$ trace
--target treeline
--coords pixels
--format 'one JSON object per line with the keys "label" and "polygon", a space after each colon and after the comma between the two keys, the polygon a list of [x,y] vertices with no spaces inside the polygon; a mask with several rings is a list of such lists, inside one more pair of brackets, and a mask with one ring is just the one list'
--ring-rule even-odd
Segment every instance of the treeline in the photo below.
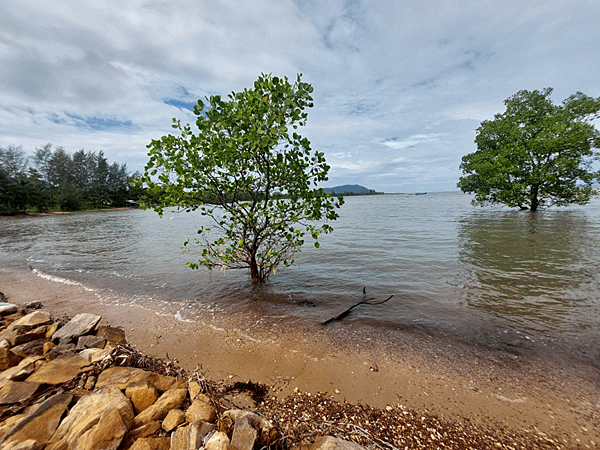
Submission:
{"label": "treeline", "polygon": [[103,152],[86,152],[84,148],[69,155],[61,146],[53,148],[50,143],[36,150],[32,156],[27,156],[21,146],[0,147],[0,213],[12,214],[31,209],[41,212],[52,210],[72,211],[108,207],[119,207],[131,205],[131,201],[137,200],[141,194],[133,189],[128,182],[139,174],[128,174],[126,164],[109,163]]}

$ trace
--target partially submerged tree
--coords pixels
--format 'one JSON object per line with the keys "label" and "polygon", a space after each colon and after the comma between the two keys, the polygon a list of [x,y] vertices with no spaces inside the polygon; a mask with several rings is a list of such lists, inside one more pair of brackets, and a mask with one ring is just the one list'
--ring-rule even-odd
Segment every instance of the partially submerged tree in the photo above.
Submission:
{"label": "partially submerged tree", "polygon": [[577,204],[586,204],[595,193],[591,183],[599,174],[592,170],[592,160],[598,156],[597,150],[600,146],[600,133],[590,122],[599,117],[600,107],[600,98],[594,99],[579,92],[563,101],[563,105],[554,105],[550,99],[552,88],[547,88],[542,91],[521,91],[505,100],[506,110],[503,114],[496,114],[494,120],[481,122],[475,141],[479,150],[463,157],[460,167],[465,175],[459,179],[458,187],[464,192],[475,194],[473,205],[500,204],[535,211],[541,206]]}
{"label": "partially submerged tree", "polygon": [[264,282],[280,263],[288,266],[293,263],[293,254],[301,249],[306,233],[316,240],[321,232],[327,233],[333,230],[326,222],[319,226],[314,221],[335,220],[338,216],[336,210],[344,201],[340,198],[334,198],[315,186],[326,179],[329,168],[322,152],[311,152],[310,141],[294,131],[306,123],[307,115],[304,109],[312,106],[312,86],[301,81],[301,74],[293,85],[288,79],[263,74],[255,82],[253,88],[230,94],[227,101],[218,96],[211,96],[206,111],[201,100],[196,107],[198,134],[194,134],[188,124],[182,126],[179,120],[173,119],[173,128],[179,130],[180,136],[167,135],[148,144],[150,159],[143,174],[134,182],[137,187],[147,186],[149,195],[158,203],[150,206],[162,216],[165,207],[174,206],[189,211],[200,209],[202,214],[213,219],[218,235],[209,238],[210,228],[199,228],[198,233],[204,237],[203,243],[195,238],[194,243],[204,245],[202,259],[187,264],[194,270],[200,266],[228,268],[249,268],[253,282]]}

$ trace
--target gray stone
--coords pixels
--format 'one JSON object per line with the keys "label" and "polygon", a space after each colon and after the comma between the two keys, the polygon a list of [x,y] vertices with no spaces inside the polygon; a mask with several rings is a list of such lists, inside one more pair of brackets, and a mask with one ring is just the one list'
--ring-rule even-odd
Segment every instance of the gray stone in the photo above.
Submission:
{"label": "gray stone", "polygon": [[238,450],[252,450],[256,441],[258,436],[258,432],[250,423],[249,415],[244,415],[237,419],[235,423],[231,441],[231,445]]}
{"label": "gray stone", "polygon": [[43,385],[42,383],[20,382],[8,381],[0,390],[0,405],[6,405],[15,404],[32,397],[38,392]]}
{"label": "gray stone", "polygon": [[47,360],[53,360],[60,356],[61,355],[70,352],[75,349],[75,344],[67,344],[64,343],[57,345],[49,350],[45,355]]}
{"label": "gray stone", "polygon": [[172,435],[171,450],[196,450],[202,447],[204,439],[208,434],[214,432],[216,429],[216,425],[200,421],[191,423],[187,426],[177,428],[177,429]]}
{"label": "gray stone", "polygon": [[257,414],[248,411],[236,409],[224,411],[223,419],[230,418],[234,423],[234,433],[239,420],[241,424],[247,421],[250,426],[258,432],[256,443],[259,448],[267,447],[279,437],[276,429],[271,422]]}
{"label": "gray stone", "polygon": [[106,342],[106,338],[99,336],[85,335],[87,336],[80,336],[78,340],[77,345],[75,349],[77,351],[89,348],[93,348],[104,349]]}
{"label": "gray stone", "polygon": [[127,343],[125,333],[123,329],[109,326],[99,326],[96,331],[94,335],[105,338],[106,340],[105,348],[112,348],[117,346],[122,345]]}
{"label": "gray stone", "polygon": [[72,339],[88,333],[96,326],[101,319],[101,316],[85,313],[80,313],[74,317],[64,326],[54,333],[52,340],[56,342],[62,339],[70,340]]}
{"label": "gray stone", "polygon": [[19,333],[15,335],[11,343],[14,345],[19,345],[31,341],[41,339],[46,337],[46,332],[48,327],[45,325],[36,328],[28,332],[23,333]]}
{"label": "gray stone", "polygon": [[0,316],[2,316],[16,313],[18,310],[18,306],[13,304],[4,302],[0,302]]}
{"label": "gray stone", "polygon": [[38,443],[41,449],[55,432],[72,399],[72,394],[68,392],[64,392],[55,395],[49,398],[5,433],[0,440],[0,448],[6,448],[10,442],[24,442],[30,439]]}
{"label": "gray stone", "polygon": [[47,341],[44,339],[37,339],[12,347],[12,352],[22,358],[35,355],[39,356],[43,355],[43,351],[44,345]]}

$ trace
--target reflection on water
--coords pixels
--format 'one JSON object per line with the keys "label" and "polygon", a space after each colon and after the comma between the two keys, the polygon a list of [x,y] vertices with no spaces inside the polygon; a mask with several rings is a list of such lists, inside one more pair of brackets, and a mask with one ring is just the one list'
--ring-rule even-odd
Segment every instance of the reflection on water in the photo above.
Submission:
{"label": "reflection on water", "polygon": [[[590,222],[584,210],[547,210],[534,213],[509,211],[487,211],[483,210],[465,216],[459,221],[458,238],[460,245],[459,258],[464,267],[463,280],[469,305],[507,318],[512,321],[525,319],[526,326],[539,329],[591,326],[596,318],[586,317],[585,307],[591,307],[598,299],[598,276],[600,269],[596,249],[600,247],[600,237],[598,233],[597,224]],[[584,308],[579,314],[576,308]]]}

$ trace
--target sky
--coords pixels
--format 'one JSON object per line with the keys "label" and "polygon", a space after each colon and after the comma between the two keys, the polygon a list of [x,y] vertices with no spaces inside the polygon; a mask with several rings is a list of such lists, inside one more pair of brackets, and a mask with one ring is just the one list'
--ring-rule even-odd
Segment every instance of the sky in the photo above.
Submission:
{"label": "sky", "polygon": [[407,0],[259,0],[150,0],[100,1],[2,0],[0,8],[0,147],[20,144],[28,155],[47,143],[72,151],[103,151],[110,162],[126,163],[129,171],[143,171],[150,141],[172,132],[171,118],[194,123],[193,104],[206,96],[227,94],[251,86],[262,72],[295,80],[297,72],[314,87],[314,103],[302,134],[310,140],[312,149],[322,151],[331,167],[326,187],[355,183],[383,192],[429,192],[455,190],[462,156],[475,151],[475,131],[481,122],[504,110],[504,100],[519,91],[554,87],[552,98],[556,104],[578,91],[594,97],[600,97],[600,0],[481,0],[477,1]]}

